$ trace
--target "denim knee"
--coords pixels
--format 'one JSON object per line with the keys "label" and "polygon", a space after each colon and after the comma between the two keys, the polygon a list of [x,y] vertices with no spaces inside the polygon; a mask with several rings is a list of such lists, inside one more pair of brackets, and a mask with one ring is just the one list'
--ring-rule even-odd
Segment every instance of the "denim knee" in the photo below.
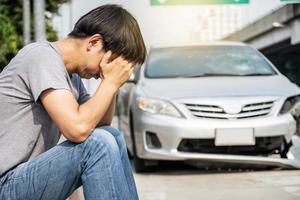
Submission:
{"label": "denim knee", "polygon": [[97,128],[100,129],[107,131],[115,137],[115,141],[116,140],[120,150],[123,151],[121,150],[126,150],[126,144],[125,140],[124,135],[122,132],[115,128],[111,126],[104,126]]}
{"label": "denim knee", "polygon": [[103,129],[111,133],[115,138],[121,136],[123,136],[123,133],[119,130],[111,126],[107,125],[106,126],[102,126],[98,128],[101,129]]}
{"label": "denim knee", "polygon": [[115,138],[111,133],[103,129],[95,129],[87,139],[84,143],[88,148],[89,149],[93,151],[105,151],[109,153],[115,153],[119,152],[119,147]]}

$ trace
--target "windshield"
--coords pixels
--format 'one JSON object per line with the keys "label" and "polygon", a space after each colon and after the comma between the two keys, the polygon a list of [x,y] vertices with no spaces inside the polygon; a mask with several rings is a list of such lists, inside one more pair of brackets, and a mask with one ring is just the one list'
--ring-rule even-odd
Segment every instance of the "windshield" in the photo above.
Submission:
{"label": "windshield", "polygon": [[275,75],[276,73],[272,67],[269,64],[260,54],[250,47],[244,46],[198,46],[196,47],[180,47],[164,48],[152,49],[147,65],[145,75],[149,78],[170,78],[183,77],[183,78],[207,76],[260,76]]}

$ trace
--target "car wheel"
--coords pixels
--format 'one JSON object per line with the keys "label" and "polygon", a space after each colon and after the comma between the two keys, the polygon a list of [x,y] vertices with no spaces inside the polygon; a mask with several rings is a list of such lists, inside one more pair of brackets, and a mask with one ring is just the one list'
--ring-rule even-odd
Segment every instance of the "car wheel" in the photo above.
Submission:
{"label": "car wheel", "polygon": [[287,158],[287,153],[288,153],[291,146],[292,146],[292,142],[286,143],[285,141],[284,146],[283,150],[280,152],[280,157],[283,158]]}
{"label": "car wheel", "polygon": [[144,160],[137,157],[136,154],[133,156],[133,163],[136,174],[137,173],[147,172],[149,169],[145,166],[145,162]]}
{"label": "car wheel", "polygon": [[130,129],[132,142],[133,148],[133,163],[136,174],[137,173],[147,172],[148,170],[147,166],[145,165],[145,161],[144,159],[140,159],[137,155],[136,144],[134,133],[135,135],[134,130],[132,113],[130,113]]}

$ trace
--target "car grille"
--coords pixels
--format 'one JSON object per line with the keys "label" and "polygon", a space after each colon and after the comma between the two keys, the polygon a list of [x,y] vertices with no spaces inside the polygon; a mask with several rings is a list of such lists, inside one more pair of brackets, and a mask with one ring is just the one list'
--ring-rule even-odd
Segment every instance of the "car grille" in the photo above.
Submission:
{"label": "car grille", "polygon": [[280,136],[275,136],[277,137],[268,137],[256,138],[256,141],[255,145],[251,146],[215,146],[214,141],[214,139],[182,139],[178,147],[178,151],[182,152],[199,153],[206,153],[221,154],[244,155],[269,155],[275,153],[279,153],[281,150],[281,148],[284,143],[284,137]]}
{"label": "car grille", "polygon": [[273,105],[273,101],[269,101],[267,102],[248,104],[243,107],[240,113],[234,114],[229,114],[224,111],[224,109],[218,106],[212,105],[191,104],[185,104],[186,106],[193,116],[201,118],[225,119],[240,119],[257,117],[262,116],[269,114]]}

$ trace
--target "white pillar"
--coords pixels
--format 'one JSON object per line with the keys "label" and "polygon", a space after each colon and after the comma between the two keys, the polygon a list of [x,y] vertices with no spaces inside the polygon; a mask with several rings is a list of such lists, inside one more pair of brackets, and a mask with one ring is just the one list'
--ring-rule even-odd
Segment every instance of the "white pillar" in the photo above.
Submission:
{"label": "white pillar", "polygon": [[46,39],[46,32],[45,15],[45,0],[34,0],[34,21],[35,41],[37,41],[39,39]]}
{"label": "white pillar", "polygon": [[23,31],[24,45],[29,44],[31,39],[31,35],[30,20],[30,0],[23,0],[23,5],[22,3],[23,9]]}

